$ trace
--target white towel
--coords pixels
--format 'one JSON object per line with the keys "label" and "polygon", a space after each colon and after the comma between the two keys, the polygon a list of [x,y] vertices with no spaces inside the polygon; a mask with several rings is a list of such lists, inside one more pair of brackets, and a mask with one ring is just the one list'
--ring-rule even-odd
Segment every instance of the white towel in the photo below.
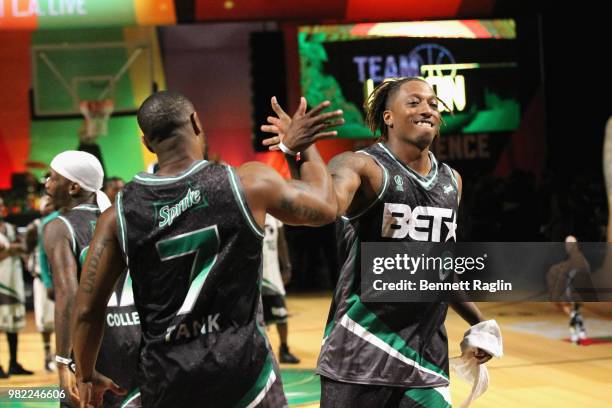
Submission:
{"label": "white towel", "polygon": [[475,355],[477,349],[481,349],[496,357],[501,357],[503,354],[503,348],[501,331],[495,320],[488,320],[472,326],[469,330],[465,332],[464,337],[460,345],[462,353],[460,357],[451,358],[449,362],[457,376],[472,384],[472,390],[468,398],[461,406],[461,408],[467,408],[477,397],[481,395],[487,390],[489,381],[488,371],[485,364],[478,364]]}

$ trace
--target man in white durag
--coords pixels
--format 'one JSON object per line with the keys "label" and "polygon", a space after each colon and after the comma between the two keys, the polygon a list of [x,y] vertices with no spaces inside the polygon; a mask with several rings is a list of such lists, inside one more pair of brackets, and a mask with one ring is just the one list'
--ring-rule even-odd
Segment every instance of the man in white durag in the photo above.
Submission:
{"label": "man in white durag", "polygon": [[101,190],[103,185],[104,175],[101,164],[95,156],[81,151],[66,151],[55,156],[50,165],[51,169],[45,187],[56,209],[60,209],[60,215],[44,227],[44,249],[48,259],[53,281],[55,304],[56,356],[60,386],[65,391],[67,398],[62,400],[61,407],[78,406],[78,393],[75,376],[72,370],[72,341],[70,329],[71,318],[82,265],[99,215],[111,205],[109,199]]}

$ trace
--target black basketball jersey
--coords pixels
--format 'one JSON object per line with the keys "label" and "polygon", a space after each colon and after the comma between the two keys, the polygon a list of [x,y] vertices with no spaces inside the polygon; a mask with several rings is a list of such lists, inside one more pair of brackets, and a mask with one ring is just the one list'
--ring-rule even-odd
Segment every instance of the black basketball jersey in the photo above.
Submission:
{"label": "black basketball jersey", "polygon": [[90,204],[81,204],[58,216],[59,220],[63,221],[69,232],[71,240],[70,241],[73,254],[77,263],[77,269],[78,277],[80,280],[81,269],[84,262],[95,227],[97,220],[100,215],[100,210],[96,205]]}
{"label": "black basketball jersey", "polygon": [[142,173],[135,176],[117,199],[119,238],[132,275],[135,300],[140,316],[143,333],[140,367],[140,378],[143,405],[149,407],[204,407],[253,406],[266,394],[277,377],[265,334],[256,317],[260,299],[261,274],[260,269],[263,232],[250,213],[237,176],[231,167],[197,160],[187,170],[176,176],[165,177]]}
{"label": "black basketball jersey", "polygon": [[[139,318],[133,300],[131,281],[128,273],[124,272],[121,276],[109,301],[105,317],[105,330],[96,365],[96,370],[111,378],[118,384],[129,392],[127,396],[119,396],[112,393],[104,393],[104,407],[109,408],[129,406],[128,402],[138,398],[138,392],[136,378],[137,374],[140,333]],[[100,212],[96,205],[82,204],[57,217],[66,224],[71,236],[71,244],[77,265],[79,280],[80,275]]]}
{"label": "black basketball jersey", "polygon": [[458,205],[458,184],[450,167],[437,161],[431,152],[430,157],[432,168],[425,178],[400,162],[383,143],[377,143],[360,152],[371,156],[383,170],[383,186],[375,202],[358,214],[351,214],[343,218],[341,230],[341,247],[345,248],[344,261],[325,332],[317,372],[334,380],[354,383],[410,387],[436,387],[448,384],[448,347],[444,322],[447,311],[447,303],[388,303],[362,302],[360,267],[361,263],[360,246],[361,242],[388,242],[421,241],[443,242],[456,239],[456,216]]}

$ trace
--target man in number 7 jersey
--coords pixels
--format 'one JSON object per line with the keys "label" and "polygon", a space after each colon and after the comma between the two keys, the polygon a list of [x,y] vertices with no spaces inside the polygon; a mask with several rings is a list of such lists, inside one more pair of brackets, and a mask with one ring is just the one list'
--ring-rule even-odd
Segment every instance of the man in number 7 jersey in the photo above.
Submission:
{"label": "man in number 7 jersey", "polygon": [[[118,196],[113,207],[103,214],[98,222],[78,291],[73,331],[75,356],[82,403],[97,404],[111,382],[93,369],[103,324],[102,317],[106,301],[124,264],[131,270],[135,303],[139,313],[143,333],[139,372],[142,403],[147,407],[281,407],[287,404],[265,333],[256,318],[260,302],[260,270],[264,220],[268,212],[285,223],[315,226],[327,224],[335,219],[337,208],[331,178],[323,162],[314,149],[305,149],[301,162],[301,181],[285,180],[273,169],[261,163],[248,163],[236,168],[203,160],[205,140],[200,121],[191,102],[181,94],[161,91],[149,97],[139,109],[138,120],[147,147],[158,155],[160,169],[155,175],[139,173]],[[299,151],[314,140],[335,135],[326,128],[342,124],[341,111],[321,113],[330,103],[323,103],[306,114],[306,102],[303,98],[284,141],[286,149]]]}

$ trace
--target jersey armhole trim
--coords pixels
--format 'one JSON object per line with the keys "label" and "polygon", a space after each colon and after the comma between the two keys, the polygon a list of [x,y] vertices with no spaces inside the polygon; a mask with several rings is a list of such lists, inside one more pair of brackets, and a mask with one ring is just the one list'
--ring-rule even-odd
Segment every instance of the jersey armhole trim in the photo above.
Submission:
{"label": "jersey armhole trim", "polygon": [[57,218],[61,220],[67,227],[71,236],[71,248],[74,255],[77,256],[76,249],[76,242],[75,233],[73,228],[71,224],[66,218],[62,216],[58,216]]}
{"label": "jersey armhole trim", "polygon": [[264,235],[263,230],[259,226],[253,217],[247,205],[240,182],[233,168],[227,165],[226,169],[227,169],[234,196],[238,205],[239,206],[244,217],[252,231],[260,238],[263,239]]}
{"label": "jersey armhole trim", "polygon": [[459,186],[458,181],[455,176],[454,171],[450,166],[443,162],[443,166],[449,171],[449,174],[457,192],[457,203],[459,206],[461,199],[461,198],[459,190]]}
{"label": "jersey armhole trim", "polygon": [[352,221],[360,217],[366,213],[376,204],[380,201],[386,192],[389,184],[389,176],[388,171],[375,157],[368,153],[364,151],[358,151],[357,153],[365,154],[371,157],[375,162],[383,171],[383,185],[380,191],[375,199],[364,209],[360,211],[356,214],[351,216],[342,216],[341,218],[346,221]]}
{"label": "jersey armhole trim", "polygon": [[127,236],[127,228],[123,211],[123,205],[122,200],[123,196],[123,192],[119,192],[116,198],[117,223],[120,246],[123,252],[126,265],[128,264]]}
{"label": "jersey armhole trim", "polygon": [[82,249],[80,253],[78,258],[78,262],[81,268],[84,266],[85,261],[87,253],[88,253],[89,245],[86,246],[86,247]]}
{"label": "jersey armhole trim", "polygon": [[128,394],[122,402],[120,408],[124,408],[128,407],[130,403],[136,399],[141,397],[140,388],[136,388]]}

